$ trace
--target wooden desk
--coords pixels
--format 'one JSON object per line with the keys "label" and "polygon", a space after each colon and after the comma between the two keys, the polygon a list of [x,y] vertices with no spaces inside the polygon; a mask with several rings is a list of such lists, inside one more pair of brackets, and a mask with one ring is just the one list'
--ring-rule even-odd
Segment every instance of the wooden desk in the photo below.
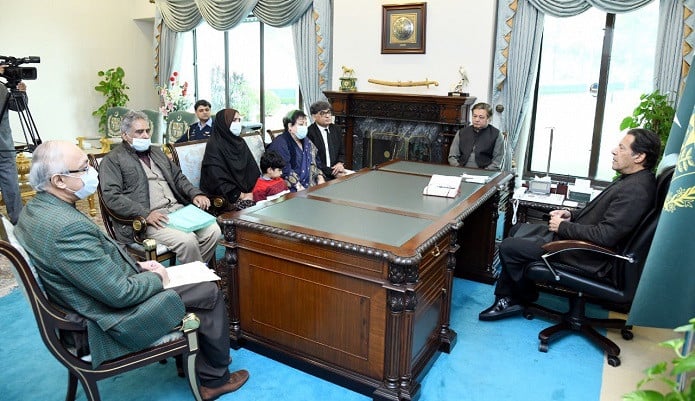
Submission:
{"label": "wooden desk", "polygon": [[303,368],[370,395],[376,400],[409,400],[418,398],[419,382],[438,351],[449,352],[456,342],[456,333],[449,328],[452,282],[459,247],[458,232],[464,227],[467,216],[496,195],[499,188],[512,178],[510,173],[489,172],[491,179],[486,185],[463,183],[458,198],[423,197],[422,190],[433,173],[463,172],[449,166],[397,161],[383,165],[377,170],[364,170],[303,192],[289,195],[283,199],[217,218],[222,228],[226,253],[221,265],[226,268],[231,337],[236,346],[244,345],[285,361],[295,362]]}

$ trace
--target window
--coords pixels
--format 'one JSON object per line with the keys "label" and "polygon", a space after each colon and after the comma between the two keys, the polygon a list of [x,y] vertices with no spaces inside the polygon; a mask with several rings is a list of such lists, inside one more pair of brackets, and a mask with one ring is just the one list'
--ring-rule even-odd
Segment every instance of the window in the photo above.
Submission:
{"label": "window", "polygon": [[586,177],[600,181],[610,181],[615,174],[611,167],[611,150],[616,146],[623,134],[619,130],[620,121],[630,114],[638,104],[640,94],[653,91],[653,73],[658,21],[658,1],[633,12],[615,15],[603,13],[593,8],[575,17],[561,18],[545,16],[542,45],[526,169],[530,175],[549,173],[555,177],[564,176]]}
{"label": "window", "polygon": [[239,110],[243,120],[262,123],[268,129],[282,129],[282,118],[290,110],[299,108],[300,98],[291,27],[275,28],[267,26],[254,17],[249,17],[232,29],[224,32],[216,30],[204,23],[192,31],[184,34],[181,58],[181,74],[183,79],[192,83],[195,99],[207,99],[212,105],[213,112],[229,107]]}

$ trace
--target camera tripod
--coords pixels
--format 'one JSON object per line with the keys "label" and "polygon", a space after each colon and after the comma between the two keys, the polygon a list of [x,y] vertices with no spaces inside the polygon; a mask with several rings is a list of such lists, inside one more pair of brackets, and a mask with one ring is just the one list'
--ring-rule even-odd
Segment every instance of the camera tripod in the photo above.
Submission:
{"label": "camera tripod", "polygon": [[16,84],[10,86],[8,82],[6,86],[8,90],[2,110],[0,113],[0,122],[2,120],[9,109],[15,110],[18,114],[21,127],[24,134],[26,146],[21,149],[17,151],[27,151],[32,152],[42,141],[39,135],[35,122],[27,104],[25,95],[16,88]]}

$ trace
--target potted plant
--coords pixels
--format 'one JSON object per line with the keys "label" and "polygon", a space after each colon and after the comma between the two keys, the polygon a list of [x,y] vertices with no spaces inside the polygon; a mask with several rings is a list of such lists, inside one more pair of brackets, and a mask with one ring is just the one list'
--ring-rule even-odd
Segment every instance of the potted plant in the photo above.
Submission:
{"label": "potted plant", "polygon": [[98,71],[98,76],[103,78],[95,88],[96,91],[102,93],[106,99],[103,105],[91,114],[99,118],[99,132],[105,135],[107,126],[107,110],[111,107],[124,107],[129,99],[125,91],[130,88],[124,81],[125,71],[120,67],[112,68],[105,71]]}
{"label": "potted plant", "polygon": [[[695,370],[695,352],[691,349],[685,354],[683,348],[685,341],[681,338],[661,342],[659,345],[674,350],[676,357],[671,361],[672,367],[670,371],[668,369],[668,362],[661,362],[649,368],[645,372],[647,377],[637,384],[637,390],[624,395],[622,401],[691,401],[695,400],[695,378],[691,377],[684,384],[682,390],[677,379],[677,375],[687,375]],[[671,391],[665,394],[655,390],[640,390],[641,386],[651,381],[660,381],[666,383],[669,387]],[[695,334],[695,318],[689,319],[689,324],[677,328],[673,331],[680,332],[689,332],[689,336]]]}
{"label": "potted plant", "polygon": [[666,94],[661,94],[657,89],[653,92],[648,94],[642,94],[640,97],[640,103],[634,110],[631,116],[625,117],[620,124],[620,130],[630,129],[640,127],[653,131],[661,137],[662,149],[666,143],[671,127],[675,113],[675,110],[670,103]]}

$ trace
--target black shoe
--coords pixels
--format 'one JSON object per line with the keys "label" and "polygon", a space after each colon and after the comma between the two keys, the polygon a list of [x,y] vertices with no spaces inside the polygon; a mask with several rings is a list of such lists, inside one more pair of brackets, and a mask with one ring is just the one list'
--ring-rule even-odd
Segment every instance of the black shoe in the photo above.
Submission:
{"label": "black shoe", "polygon": [[517,314],[523,311],[523,306],[516,302],[510,297],[503,297],[496,300],[494,304],[480,313],[479,316],[479,320],[484,321],[490,321],[497,320]]}

